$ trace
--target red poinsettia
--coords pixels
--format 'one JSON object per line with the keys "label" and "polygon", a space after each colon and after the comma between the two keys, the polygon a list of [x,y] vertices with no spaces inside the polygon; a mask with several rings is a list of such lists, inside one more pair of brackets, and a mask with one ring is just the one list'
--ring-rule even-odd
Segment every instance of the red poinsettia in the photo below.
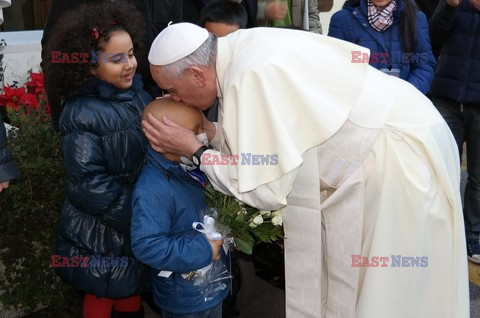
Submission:
{"label": "red poinsettia", "polygon": [[22,95],[19,100],[19,104],[25,106],[27,106],[34,109],[35,111],[38,107],[39,103],[38,98],[36,95],[27,93],[27,94]]}
{"label": "red poinsettia", "polygon": [[26,92],[26,91],[25,87],[15,88],[10,87],[8,86],[4,86],[4,94],[0,94],[0,105],[5,107],[8,108],[17,110],[19,106],[19,102],[22,95],[23,96]]}
{"label": "red poinsettia", "polygon": [[31,72],[30,75],[31,80],[30,81],[26,83],[26,86],[31,89],[34,90],[35,94],[37,94],[41,93],[44,88],[44,80],[43,75],[44,74]]}
{"label": "red poinsettia", "polygon": [[23,86],[19,88],[4,86],[4,93],[0,95],[0,106],[17,111],[22,108],[27,116],[30,112],[30,110],[37,110],[40,103],[44,103],[44,108],[47,113],[50,113],[50,109],[44,88],[44,79],[42,73],[36,73],[30,72],[30,81]]}

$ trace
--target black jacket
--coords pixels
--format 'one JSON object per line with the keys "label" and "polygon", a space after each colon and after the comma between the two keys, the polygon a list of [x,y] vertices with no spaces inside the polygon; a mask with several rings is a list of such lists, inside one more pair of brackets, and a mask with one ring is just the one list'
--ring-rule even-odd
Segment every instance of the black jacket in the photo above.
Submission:
{"label": "black jacket", "polygon": [[430,34],[431,42],[433,49],[441,49],[441,53],[438,62],[433,82],[430,91],[430,95],[434,97],[441,97],[450,99],[460,103],[473,104],[480,105],[480,11],[474,8],[472,4],[468,1],[461,1],[458,7],[454,8],[448,5],[446,0],[441,0],[434,14],[429,21]]}
{"label": "black jacket", "polygon": [[[90,257],[89,266],[57,267],[58,273],[77,288],[100,297],[121,298],[139,294],[144,292],[150,281],[147,268],[132,255],[130,235],[131,209],[131,197],[134,184],[144,165],[147,143],[141,131],[141,115],[145,105],[152,99],[142,88],[140,80],[136,75],[133,87],[127,90],[118,90],[113,86],[99,80],[93,81],[70,97],[66,102],[60,118],[59,126],[63,137],[63,149],[68,182],[67,195],[60,214],[57,254],[72,261],[73,257]],[[114,257],[107,260],[107,266],[94,264],[96,257]],[[111,261],[120,262],[112,265]]]}
{"label": "black jacket", "polygon": [[17,164],[12,160],[11,155],[11,149],[7,148],[6,141],[6,132],[4,124],[0,114],[0,182],[10,181],[10,180],[18,178],[20,174]]}

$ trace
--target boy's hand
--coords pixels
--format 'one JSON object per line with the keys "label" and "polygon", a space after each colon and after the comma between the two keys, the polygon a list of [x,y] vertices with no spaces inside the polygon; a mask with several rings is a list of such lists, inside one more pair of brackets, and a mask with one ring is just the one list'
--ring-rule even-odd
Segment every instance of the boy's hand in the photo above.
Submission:
{"label": "boy's hand", "polygon": [[223,240],[209,240],[210,243],[212,247],[213,253],[213,261],[216,261],[220,260],[220,255],[219,251],[221,246],[223,245]]}

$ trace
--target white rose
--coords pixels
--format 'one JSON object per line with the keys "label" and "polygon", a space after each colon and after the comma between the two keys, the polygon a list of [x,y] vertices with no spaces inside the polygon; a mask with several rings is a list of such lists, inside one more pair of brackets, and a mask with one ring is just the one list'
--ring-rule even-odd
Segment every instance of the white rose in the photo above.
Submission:
{"label": "white rose", "polygon": [[263,216],[267,216],[267,217],[271,215],[271,211],[260,211],[260,214]]}
{"label": "white rose", "polygon": [[257,225],[259,225],[263,223],[263,217],[260,215],[256,215],[258,216],[255,216],[252,222]]}
{"label": "white rose", "polygon": [[252,222],[248,224],[250,225],[249,226],[252,228],[254,228],[258,226],[254,223]]}
{"label": "white rose", "polygon": [[281,226],[283,221],[281,215],[279,214],[273,217],[271,221],[274,226]]}

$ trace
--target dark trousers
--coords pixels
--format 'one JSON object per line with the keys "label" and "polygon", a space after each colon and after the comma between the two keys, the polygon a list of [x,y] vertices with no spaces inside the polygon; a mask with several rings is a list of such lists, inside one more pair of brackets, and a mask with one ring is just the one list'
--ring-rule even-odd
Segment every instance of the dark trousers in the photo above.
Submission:
{"label": "dark trousers", "polygon": [[460,157],[460,161],[462,156],[463,143],[466,142],[467,156],[467,169],[468,177],[464,197],[464,216],[466,235],[467,239],[480,239],[480,105],[470,104],[461,105],[452,101],[441,99],[432,98],[435,105],[449,126],[457,143]]}

